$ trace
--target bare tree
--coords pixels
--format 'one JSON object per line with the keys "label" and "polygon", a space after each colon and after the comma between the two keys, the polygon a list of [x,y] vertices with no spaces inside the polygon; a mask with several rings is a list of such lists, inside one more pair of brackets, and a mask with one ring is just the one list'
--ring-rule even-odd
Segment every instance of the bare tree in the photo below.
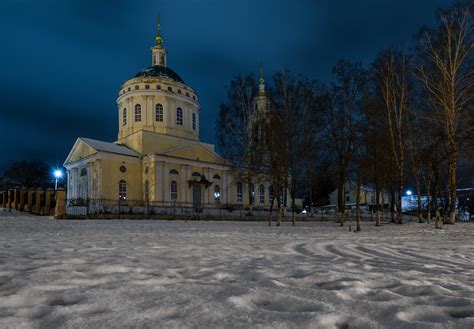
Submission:
{"label": "bare tree", "polygon": [[350,166],[354,153],[355,131],[355,124],[359,103],[364,94],[367,80],[367,72],[362,67],[360,63],[356,63],[346,60],[339,60],[332,70],[334,79],[332,86],[332,103],[326,111],[326,136],[328,137],[327,144],[334,158],[336,170],[338,197],[338,215],[341,226],[345,223],[345,187],[348,180]]}
{"label": "bare tree", "polygon": [[[376,60],[375,66],[379,91],[383,99],[387,116],[388,127],[390,134],[391,147],[398,175],[397,191],[396,195],[397,219],[398,224],[403,224],[402,198],[405,180],[405,174],[404,170],[405,164],[405,150],[404,129],[409,107],[409,64],[406,54],[394,49],[390,49],[381,53]],[[392,189],[392,200],[395,192]]]}
{"label": "bare tree", "polygon": [[472,15],[473,1],[463,1],[445,10],[439,10],[438,15],[439,26],[436,30],[426,31],[420,42],[420,48],[423,59],[418,65],[416,74],[438,111],[438,116],[443,122],[447,141],[448,157],[449,217],[449,223],[454,224],[456,220],[455,213],[456,209],[457,169],[459,146],[459,120],[464,114],[468,105],[472,100],[474,81],[474,73],[472,69],[472,51],[474,44],[472,21]]}
{"label": "bare tree", "polygon": [[[282,200],[280,191],[284,188],[288,172],[287,149],[281,146],[287,142],[285,135],[280,133],[280,132],[284,125],[281,114],[278,107],[276,107],[272,100],[270,110],[269,122],[265,130],[267,150],[268,150],[268,157],[265,166],[266,174],[273,190],[272,207],[275,200],[276,200],[277,212],[277,226],[281,226],[284,199]],[[272,218],[270,212],[268,225],[271,225]]]}
{"label": "bare tree", "polygon": [[260,167],[261,167],[260,158],[255,157],[256,151],[252,142],[252,120],[255,114],[254,99],[257,94],[257,88],[255,79],[253,75],[247,75],[246,77],[236,76],[230,83],[227,94],[228,101],[220,107],[219,115],[216,126],[217,132],[218,145],[223,155],[233,166],[233,171],[239,178],[247,183],[247,188],[249,200],[249,215],[252,211],[254,198],[252,194],[252,180],[261,172]]}

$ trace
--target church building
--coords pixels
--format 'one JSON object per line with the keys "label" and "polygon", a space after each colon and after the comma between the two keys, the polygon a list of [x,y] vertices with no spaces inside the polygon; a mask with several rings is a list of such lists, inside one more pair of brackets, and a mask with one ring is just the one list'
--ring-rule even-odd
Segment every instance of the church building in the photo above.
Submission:
{"label": "church building", "polygon": [[[251,195],[255,207],[269,208],[271,187],[265,182],[256,182],[250,185],[239,180],[231,170],[231,165],[215,152],[214,145],[200,141],[199,134],[201,109],[197,93],[173,70],[168,66],[167,50],[163,46],[159,23],[155,46],[151,48],[151,66],[139,72],[121,86],[117,100],[118,137],[116,142],[106,142],[82,137],[77,139],[64,164],[67,171],[67,199],[72,200],[88,200],[96,202],[119,200],[126,202],[134,201],[166,206],[197,207],[238,204],[248,207]],[[265,87],[261,77],[259,94],[254,101],[258,113],[266,112]]]}

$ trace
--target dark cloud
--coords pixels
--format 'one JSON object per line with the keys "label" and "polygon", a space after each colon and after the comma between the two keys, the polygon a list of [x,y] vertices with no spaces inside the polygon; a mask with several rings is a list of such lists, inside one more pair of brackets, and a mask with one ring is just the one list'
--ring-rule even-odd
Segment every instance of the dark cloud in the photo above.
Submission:
{"label": "dark cloud", "polygon": [[0,143],[0,170],[14,160],[33,158],[62,163],[78,135],[111,141],[115,140],[117,131],[116,98],[121,84],[141,69],[150,65],[150,47],[154,41],[157,11],[161,13],[165,44],[169,52],[169,64],[199,94],[202,107],[201,118],[201,136],[204,141],[215,142],[214,125],[220,103],[225,101],[227,82],[238,73],[257,72],[262,63],[268,76],[273,71],[287,68],[313,79],[328,79],[332,65],[341,57],[359,59],[366,63],[372,60],[376,52],[388,46],[408,42],[420,26],[433,23],[435,8],[449,4],[450,0],[363,0],[359,1],[303,0],[293,1],[283,0],[261,1],[247,0],[229,1],[207,0],[172,1],[82,0],[2,0],[0,4],[2,43],[0,74],[0,131],[5,142]]}

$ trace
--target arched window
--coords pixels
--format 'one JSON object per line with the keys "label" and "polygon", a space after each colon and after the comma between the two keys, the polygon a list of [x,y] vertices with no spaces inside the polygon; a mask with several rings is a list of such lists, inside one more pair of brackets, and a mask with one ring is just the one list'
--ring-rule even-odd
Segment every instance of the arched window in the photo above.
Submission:
{"label": "arched window", "polygon": [[269,200],[270,204],[272,204],[274,199],[274,190],[273,186],[270,186],[269,189]]}
{"label": "arched window", "polygon": [[87,174],[87,168],[82,168],[80,174],[80,176],[86,176]]}
{"label": "arched window", "polygon": [[172,92],[172,87],[168,87],[168,91]]}
{"label": "arched window", "polygon": [[179,125],[183,125],[183,111],[182,109],[178,107],[176,113],[176,124]]}
{"label": "arched window", "polygon": [[215,185],[214,190],[214,199],[215,203],[220,203],[220,189],[219,185]]}
{"label": "arched window", "polygon": [[141,120],[141,106],[140,104],[136,104],[135,107],[135,117],[134,115],[135,122],[140,122]]}
{"label": "arched window", "polygon": [[119,183],[119,199],[122,200],[126,200],[127,196],[127,190],[126,181],[124,180],[120,180]]}
{"label": "arched window", "polygon": [[145,201],[148,201],[149,199],[149,183],[146,179],[144,186],[144,195]]}
{"label": "arched window", "polygon": [[193,172],[192,175],[194,177],[201,177],[201,174],[197,172]]}
{"label": "arched window", "polygon": [[197,127],[196,120],[196,113],[192,113],[192,129],[195,130],[196,130],[196,125]]}
{"label": "arched window", "polygon": [[139,86],[137,84],[135,87],[135,90],[138,90],[139,88]]}
{"label": "arched window", "polygon": [[155,121],[159,122],[163,122],[163,108],[162,104],[156,104],[155,109]]}
{"label": "arched window", "polygon": [[243,189],[242,184],[243,183],[239,182],[237,184],[237,203],[242,203],[243,201]]}
{"label": "arched window", "polygon": [[145,89],[149,89],[151,87],[148,85],[149,84],[145,85]]}
{"label": "arched window", "polygon": [[221,179],[220,175],[216,174],[213,176],[213,179],[219,179],[220,180]]}
{"label": "arched window", "polygon": [[161,85],[157,85],[156,88],[157,90],[161,90]]}
{"label": "arched window", "polygon": [[261,204],[265,203],[265,188],[263,184],[261,184],[259,188],[259,200]]}
{"label": "arched window", "polygon": [[175,169],[171,169],[169,172],[169,174],[179,174],[179,172]]}
{"label": "arched window", "polygon": [[178,191],[177,182],[173,180],[172,182],[171,180],[171,193],[170,195],[173,202],[177,201],[178,193]]}
{"label": "arched window", "polygon": [[127,110],[128,109],[124,108],[122,114],[122,124],[124,127],[127,123]]}

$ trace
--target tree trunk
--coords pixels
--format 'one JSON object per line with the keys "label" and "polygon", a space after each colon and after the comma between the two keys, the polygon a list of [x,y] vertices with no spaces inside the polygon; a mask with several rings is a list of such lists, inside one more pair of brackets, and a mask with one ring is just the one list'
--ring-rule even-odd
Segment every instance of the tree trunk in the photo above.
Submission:
{"label": "tree trunk", "polygon": [[416,178],[417,199],[417,209],[418,221],[419,223],[423,223],[424,222],[423,217],[422,210],[421,195],[421,191],[419,178]]}
{"label": "tree trunk", "polygon": [[427,224],[430,224],[431,216],[431,194],[428,186],[427,195]]}
{"label": "tree trunk", "polygon": [[310,217],[314,217],[314,213],[313,198],[313,189],[312,178],[310,174],[309,178],[310,180],[309,197],[310,207],[309,209]]}
{"label": "tree trunk", "polygon": [[293,192],[292,197],[292,226],[296,226],[296,218],[295,213],[296,211],[295,207],[296,209],[295,200],[295,196]]}
{"label": "tree trunk", "polygon": [[281,226],[282,214],[282,209],[283,209],[279,201],[280,200],[276,200],[278,201],[277,214],[277,222],[276,226]]}
{"label": "tree trunk", "polygon": [[450,194],[450,189],[448,186],[448,190],[447,188],[445,198],[445,203],[443,209],[443,223],[445,224],[449,224],[449,220],[448,215],[449,217],[450,201],[451,201]]}
{"label": "tree trunk", "polygon": [[272,213],[274,202],[274,198],[275,200],[274,196],[271,201],[269,213],[268,222],[268,226],[271,226],[272,224]]}
{"label": "tree trunk", "polygon": [[360,231],[361,229],[361,220],[360,201],[360,195],[361,185],[360,178],[359,178],[357,183],[356,198],[356,231]]}
{"label": "tree trunk", "polygon": [[434,198],[433,203],[434,201],[435,219],[435,228],[438,229],[442,229],[443,227],[441,218],[440,213],[438,201],[439,181],[439,169],[435,169],[435,179],[434,194]]}
{"label": "tree trunk", "polygon": [[[455,225],[456,220],[456,191],[457,184],[456,179],[456,167],[457,161],[455,151],[455,145],[451,145],[451,153],[449,167],[449,179],[450,197],[449,220],[449,224]],[[456,142],[451,142],[452,144]]]}
{"label": "tree trunk", "polygon": [[380,210],[381,206],[380,203],[380,192],[378,186],[376,186],[376,220],[375,224],[376,226],[380,226],[381,224],[381,215]]}
{"label": "tree trunk", "polygon": [[395,216],[395,193],[393,189],[391,189],[391,196],[390,205],[391,219],[391,223],[396,223]]}
{"label": "tree trunk", "polygon": [[345,178],[343,173],[341,172],[339,175],[338,197],[338,214],[340,225],[343,226],[345,218],[344,214],[345,210]]}
{"label": "tree trunk", "polygon": [[253,198],[252,187],[251,189],[252,184],[251,177],[249,177],[248,180],[248,187],[249,205],[249,211],[247,215],[250,216],[254,215],[253,214]]}
{"label": "tree trunk", "polygon": [[396,204],[397,208],[397,224],[403,224],[403,218],[402,199],[403,192],[404,186],[403,179],[403,170],[400,170],[400,179],[398,192]]}

